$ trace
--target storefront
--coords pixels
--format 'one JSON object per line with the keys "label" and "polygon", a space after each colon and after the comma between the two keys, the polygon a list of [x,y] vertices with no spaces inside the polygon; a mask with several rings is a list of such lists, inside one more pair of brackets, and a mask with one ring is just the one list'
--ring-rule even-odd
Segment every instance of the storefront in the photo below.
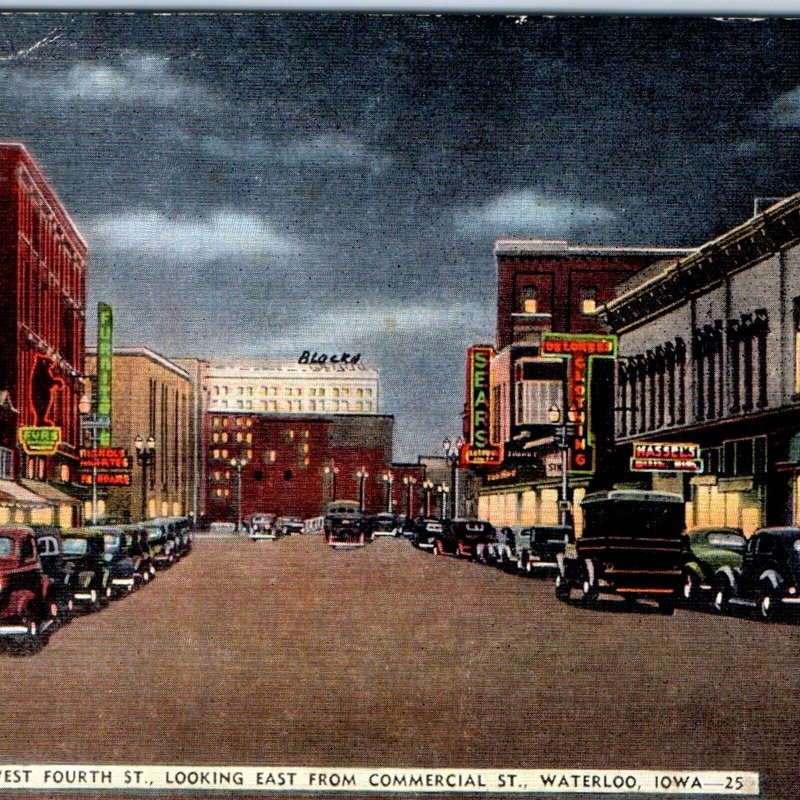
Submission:
{"label": "storefront", "polygon": [[35,493],[13,481],[5,480],[0,480],[0,524],[35,525],[49,525],[56,524],[57,514],[56,504]]}

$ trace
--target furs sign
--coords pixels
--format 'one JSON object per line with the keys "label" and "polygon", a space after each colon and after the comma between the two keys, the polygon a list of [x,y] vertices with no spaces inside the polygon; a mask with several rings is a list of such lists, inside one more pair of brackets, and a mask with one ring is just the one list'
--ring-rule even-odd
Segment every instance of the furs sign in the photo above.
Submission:
{"label": "furs sign", "polygon": [[467,443],[460,450],[460,462],[462,466],[497,466],[503,461],[500,447],[490,444],[490,403],[489,372],[494,350],[491,346],[472,346],[468,348],[466,373],[467,385],[467,392],[466,416],[468,421]]}

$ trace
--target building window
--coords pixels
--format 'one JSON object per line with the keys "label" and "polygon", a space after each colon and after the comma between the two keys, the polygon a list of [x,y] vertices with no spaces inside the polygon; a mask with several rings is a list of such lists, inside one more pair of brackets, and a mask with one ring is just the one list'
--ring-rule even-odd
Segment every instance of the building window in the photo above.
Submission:
{"label": "building window", "polygon": [[212,442],[216,443],[219,442],[220,438],[220,434],[216,432],[212,434]]}
{"label": "building window", "polygon": [[597,311],[597,291],[596,287],[584,287],[581,291],[581,313],[587,316],[594,316]]}
{"label": "building window", "polygon": [[330,402],[330,410],[334,412],[338,412],[339,410],[339,402],[338,400],[334,400]]}
{"label": "building window", "polygon": [[362,388],[357,388],[356,391],[356,396],[358,397],[362,397],[364,396],[364,392]]}
{"label": "building window", "polygon": [[320,411],[324,411],[326,406],[325,405],[326,401],[324,400],[319,400],[318,403],[318,410]]}
{"label": "building window", "polygon": [[344,387],[341,391],[341,395],[344,397],[348,397],[350,394],[350,390],[348,387]]}
{"label": "building window", "polygon": [[259,395],[263,397],[268,395],[267,394],[267,387],[263,386],[260,387]]}
{"label": "building window", "polygon": [[267,409],[267,402],[265,401],[260,401],[259,404],[259,410],[264,411],[268,410]]}
{"label": "building window", "polygon": [[247,387],[247,395],[248,397],[252,397],[253,395],[253,387]]}
{"label": "building window", "polygon": [[222,402],[221,400],[221,406],[222,408],[227,410],[228,408],[228,402],[227,400],[223,400]]}
{"label": "building window", "polygon": [[292,393],[292,391],[291,387],[286,387],[284,391],[284,396],[287,397],[291,397]]}
{"label": "building window", "polygon": [[365,397],[372,397],[372,390],[371,388],[367,388],[363,391],[365,391]]}
{"label": "building window", "polygon": [[318,393],[320,398],[321,397],[325,397],[326,392],[325,388],[319,388]]}
{"label": "building window", "polygon": [[240,386],[238,387],[237,388],[237,393],[239,396],[243,396],[244,394],[244,387]]}
{"label": "building window", "polygon": [[242,400],[238,400],[237,402],[236,400],[236,407],[237,409],[242,410],[244,406],[244,404]]}
{"label": "building window", "polygon": [[220,420],[218,417],[214,417],[212,421],[212,427],[217,429],[220,425]]}
{"label": "building window", "polygon": [[310,411],[314,412],[315,411],[317,410],[317,405],[316,400],[311,399],[313,400],[309,400],[309,405]]}
{"label": "building window", "polygon": [[523,289],[521,298],[520,309],[523,313],[529,313],[533,314],[538,312],[537,294],[536,289],[532,287],[528,287]]}
{"label": "building window", "polygon": [[332,390],[332,395],[334,398],[338,398],[340,393],[339,388],[335,387]]}
{"label": "building window", "polygon": [[13,479],[13,452],[10,448],[0,447],[0,478],[9,480]]}
{"label": "building window", "polygon": [[349,405],[348,401],[343,400],[340,405],[341,411],[345,412],[349,411]]}
{"label": "building window", "polygon": [[246,409],[251,410],[253,409],[253,401],[249,400],[247,400],[245,405]]}
{"label": "building window", "polygon": [[316,395],[316,389],[315,387],[311,387],[310,389],[309,387],[309,396],[311,397],[315,397]]}
{"label": "building window", "polygon": [[291,401],[286,400],[288,401],[284,401],[282,405],[282,409],[285,411],[291,411]]}
{"label": "building window", "polygon": [[552,405],[562,408],[563,365],[559,361],[544,360],[540,361],[523,361],[515,365],[515,421],[516,425],[539,424],[550,425],[549,410]]}
{"label": "building window", "polygon": [[297,386],[294,390],[294,396],[302,396],[302,388],[298,387]]}
{"label": "building window", "polygon": [[276,451],[274,450],[270,450],[267,454],[267,459],[269,463],[274,463],[276,460]]}
{"label": "building window", "polygon": [[301,409],[301,401],[297,400],[293,400],[295,401],[292,401],[292,410],[295,411],[300,411]]}
{"label": "building window", "polygon": [[364,406],[364,410],[368,412],[372,412],[372,402],[370,401],[365,401]]}
{"label": "building window", "polygon": [[355,404],[355,411],[360,412],[364,411],[363,410],[363,401],[356,401]]}
{"label": "building window", "polygon": [[215,459],[219,459],[220,457],[220,450],[218,449],[213,449],[212,454],[213,458]]}
{"label": "building window", "polygon": [[270,400],[268,404],[269,411],[277,411],[277,401],[273,400]]}

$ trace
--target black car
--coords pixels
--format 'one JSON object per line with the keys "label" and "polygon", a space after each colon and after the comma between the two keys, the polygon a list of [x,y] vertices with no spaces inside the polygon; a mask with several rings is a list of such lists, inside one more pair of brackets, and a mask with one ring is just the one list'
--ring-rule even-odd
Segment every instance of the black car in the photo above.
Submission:
{"label": "black car", "polygon": [[105,548],[104,557],[109,574],[108,579],[111,589],[111,595],[116,598],[132,592],[139,586],[143,579],[137,572],[133,557],[134,547],[134,535],[120,526],[99,526],[87,528],[89,532],[103,534]]}
{"label": "black car", "polygon": [[761,619],[771,619],[779,610],[800,606],[800,528],[786,527],[761,528],[748,540],[740,571],[725,571],[719,577],[715,590],[714,605],[717,610],[723,611],[730,605],[748,606],[756,610]]}
{"label": "black car", "polygon": [[62,531],[63,553],[66,568],[74,573],[74,587],[73,596],[76,606],[96,611],[109,603],[112,593],[112,587],[110,581],[110,573],[105,556],[105,544],[104,535],[80,529],[66,529]]}
{"label": "black car", "polygon": [[139,585],[143,585],[150,582],[156,576],[156,569],[149,546],[147,530],[139,523],[120,526],[130,538],[128,552],[132,560]]}
{"label": "black car", "polygon": [[487,521],[475,519],[456,519],[447,521],[441,532],[437,535],[434,550],[437,555],[449,555],[459,558],[473,558],[478,560],[485,561],[489,559],[490,547],[495,543],[496,535],[494,527]]}
{"label": "black car", "polygon": [[74,572],[68,568],[64,558],[62,537],[60,529],[52,526],[36,526],[33,528],[42,572],[50,578],[52,589],[52,595],[57,602],[59,617],[64,621],[71,619],[74,605],[73,593],[74,589]]}
{"label": "black car", "polygon": [[395,536],[397,524],[397,519],[395,514],[383,512],[371,517],[369,523],[372,531],[373,537]]}
{"label": "black car", "polygon": [[158,569],[163,569],[172,565],[175,561],[176,557],[173,551],[174,547],[174,535],[170,538],[166,524],[160,520],[149,520],[143,524],[147,535],[147,540],[154,566]]}
{"label": "black car", "polygon": [[572,527],[557,525],[536,525],[529,528],[529,544],[527,550],[522,555],[522,568],[529,573],[540,570],[558,570],[558,555],[564,553],[568,544],[574,540],[574,533]]}
{"label": "black car", "polygon": [[445,521],[435,518],[423,517],[414,521],[413,529],[410,538],[412,545],[418,548],[433,551],[438,536],[441,535],[444,529]]}

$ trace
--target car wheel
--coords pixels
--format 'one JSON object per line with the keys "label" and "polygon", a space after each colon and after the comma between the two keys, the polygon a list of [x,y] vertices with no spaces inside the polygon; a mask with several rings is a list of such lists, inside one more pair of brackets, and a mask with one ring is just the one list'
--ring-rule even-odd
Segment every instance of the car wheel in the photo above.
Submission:
{"label": "car wheel", "polygon": [[684,574],[682,593],[683,600],[688,604],[694,604],[697,600],[698,588],[696,579],[692,573],[688,572]]}
{"label": "car wheel", "polygon": [[599,594],[596,583],[591,577],[590,564],[592,563],[587,560],[585,563],[583,579],[581,583],[582,597],[582,602],[585,604],[592,604],[597,601]]}
{"label": "car wheel", "polygon": [[555,582],[555,595],[558,600],[564,602],[568,602],[570,598],[570,587],[564,577],[559,573],[556,577]]}
{"label": "car wheel", "polygon": [[730,588],[722,584],[720,584],[715,587],[714,599],[712,604],[715,611],[719,613],[725,613],[729,608]]}
{"label": "car wheel", "polygon": [[667,616],[671,616],[674,614],[675,606],[674,599],[671,598],[667,600],[659,600],[657,603],[658,612],[663,615]]}
{"label": "car wheel", "polygon": [[49,616],[50,620],[56,620],[59,615],[59,607],[57,601],[54,599],[49,602]]}
{"label": "car wheel", "polygon": [[757,607],[759,618],[765,621],[769,621],[774,619],[776,608],[775,598],[771,586],[769,587],[764,587],[760,590]]}

